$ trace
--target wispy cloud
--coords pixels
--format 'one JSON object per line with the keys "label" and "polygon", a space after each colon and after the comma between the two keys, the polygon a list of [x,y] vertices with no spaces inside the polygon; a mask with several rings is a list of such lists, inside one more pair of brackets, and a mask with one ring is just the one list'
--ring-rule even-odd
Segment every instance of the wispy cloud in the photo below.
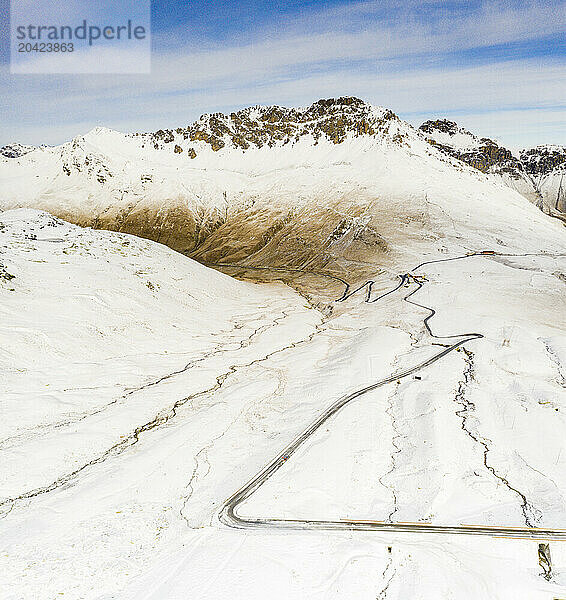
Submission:
{"label": "wispy cloud", "polygon": [[[256,102],[303,105],[325,96],[353,94],[391,108],[402,115],[457,113],[462,116],[522,111],[523,120],[512,133],[502,119],[486,118],[486,123],[499,129],[482,134],[520,139],[527,143],[543,141],[542,136],[554,135],[548,141],[566,143],[564,127],[549,131],[536,116],[536,110],[552,110],[557,119],[565,105],[565,52],[558,47],[539,59],[528,58],[529,46],[534,51],[542,38],[560,38],[566,29],[564,1],[476,3],[408,0],[404,3],[353,2],[286,18],[284,25],[269,23],[219,44],[187,38],[186,29],[177,28],[155,33],[151,76],[12,77],[2,72],[0,82],[6,92],[2,140],[17,138],[29,142],[58,142],[97,123],[130,131],[185,124],[207,110],[227,110]],[[496,63],[481,48],[502,47]],[[520,52],[504,49],[517,41],[523,44]]]}

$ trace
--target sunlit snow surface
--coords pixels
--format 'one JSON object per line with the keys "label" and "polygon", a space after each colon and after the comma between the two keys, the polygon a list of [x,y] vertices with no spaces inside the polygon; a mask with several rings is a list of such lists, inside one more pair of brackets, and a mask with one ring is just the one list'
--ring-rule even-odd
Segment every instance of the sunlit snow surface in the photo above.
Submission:
{"label": "sunlit snow surface", "polygon": [[[0,522],[0,598],[177,599],[265,598],[320,599],[557,598],[566,596],[566,542],[550,542],[555,574],[550,582],[540,577],[536,541],[409,533],[233,530],[218,523],[217,514],[224,501],[258,471],[337,397],[416,363],[438,350],[422,327],[427,312],[402,301],[407,289],[371,305],[354,295],[342,315],[328,321],[289,287],[239,282],[200,265],[160,245],[121,234],[80,229],[36,211],[20,210],[0,214],[1,408],[0,437],[2,518]],[[310,519],[360,519],[566,528],[564,422],[566,413],[565,260],[562,232],[550,220],[545,238],[546,217],[537,213],[527,242],[514,233],[512,255],[523,245],[553,256],[478,257],[426,266],[420,271],[429,281],[413,299],[438,311],[430,324],[437,336],[478,331],[485,336],[423,371],[418,379],[410,377],[355,400],[315,435],[239,509],[242,515]],[[400,258],[395,272],[407,272],[422,260],[417,255]],[[396,284],[393,270],[376,284],[383,291]],[[444,256],[462,254],[460,247],[447,247]]]}

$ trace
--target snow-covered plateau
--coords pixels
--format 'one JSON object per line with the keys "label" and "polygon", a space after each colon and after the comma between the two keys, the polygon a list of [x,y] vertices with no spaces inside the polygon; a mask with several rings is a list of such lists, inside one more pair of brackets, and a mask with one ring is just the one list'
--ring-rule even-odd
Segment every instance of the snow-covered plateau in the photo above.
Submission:
{"label": "snow-covered plateau", "polygon": [[[480,171],[430,143],[428,137],[387,111],[350,98],[316,103],[303,111],[270,107],[204,117],[190,127],[156,134],[126,135],[101,128],[60,147],[42,148],[0,160],[0,592],[1,600],[72,599],[104,600],[269,599],[473,600],[566,598],[566,230],[560,218],[544,212],[493,173]],[[459,145],[469,144],[467,133],[457,132]]]}

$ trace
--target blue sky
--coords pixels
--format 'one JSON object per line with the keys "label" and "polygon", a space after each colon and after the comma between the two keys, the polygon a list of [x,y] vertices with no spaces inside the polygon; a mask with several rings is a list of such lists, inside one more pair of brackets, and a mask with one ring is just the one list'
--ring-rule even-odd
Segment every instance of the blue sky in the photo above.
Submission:
{"label": "blue sky", "polygon": [[[26,143],[60,143],[99,124],[124,131],[146,131],[188,124],[204,112],[227,111],[256,103],[304,106],[324,96],[355,95],[377,105],[386,106],[413,123],[438,116],[451,118],[483,135],[497,138],[515,148],[544,142],[566,144],[566,0],[469,0],[339,1],[261,0],[205,1],[155,0],[152,4],[152,71],[150,75],[9,75],[6,19],[1,19],[0,73],[1,105],[0,144],[16,140]],[[108,12],[122,0],[99,0]],[[4,17],[9,10],[5,0],[0,0],[0,11]]]}

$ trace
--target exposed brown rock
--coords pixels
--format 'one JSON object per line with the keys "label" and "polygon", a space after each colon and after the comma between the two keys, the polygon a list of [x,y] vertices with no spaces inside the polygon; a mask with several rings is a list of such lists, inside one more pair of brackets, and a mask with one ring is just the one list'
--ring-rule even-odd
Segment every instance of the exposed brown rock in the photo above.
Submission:
{"label": "exposed brown rock", "polygon": [[[297,141],[308,134],[317,142],[324,137],[337,145],[342,143],[349,134],[356,136],[365,135],[375,135],[386,129],[388,122],[398,118],[390,111],[384,111],[380,116],[376,116],[371,107],[359,99],[351,97],[343,97],[336,99],[327,99],[316,102],[305,110],[291,109],[276,106],[270,107],[252,107],[226,115],[219,113],[204,115],[196,122],[186,128],[177,128],[174,132],[185,140],[205,142],[216,152],[227,145],[245,150],[251,147],[272,146]],[[154,144],[168,143],[174,139],[173,132],[165,129],[149,135]]]}

